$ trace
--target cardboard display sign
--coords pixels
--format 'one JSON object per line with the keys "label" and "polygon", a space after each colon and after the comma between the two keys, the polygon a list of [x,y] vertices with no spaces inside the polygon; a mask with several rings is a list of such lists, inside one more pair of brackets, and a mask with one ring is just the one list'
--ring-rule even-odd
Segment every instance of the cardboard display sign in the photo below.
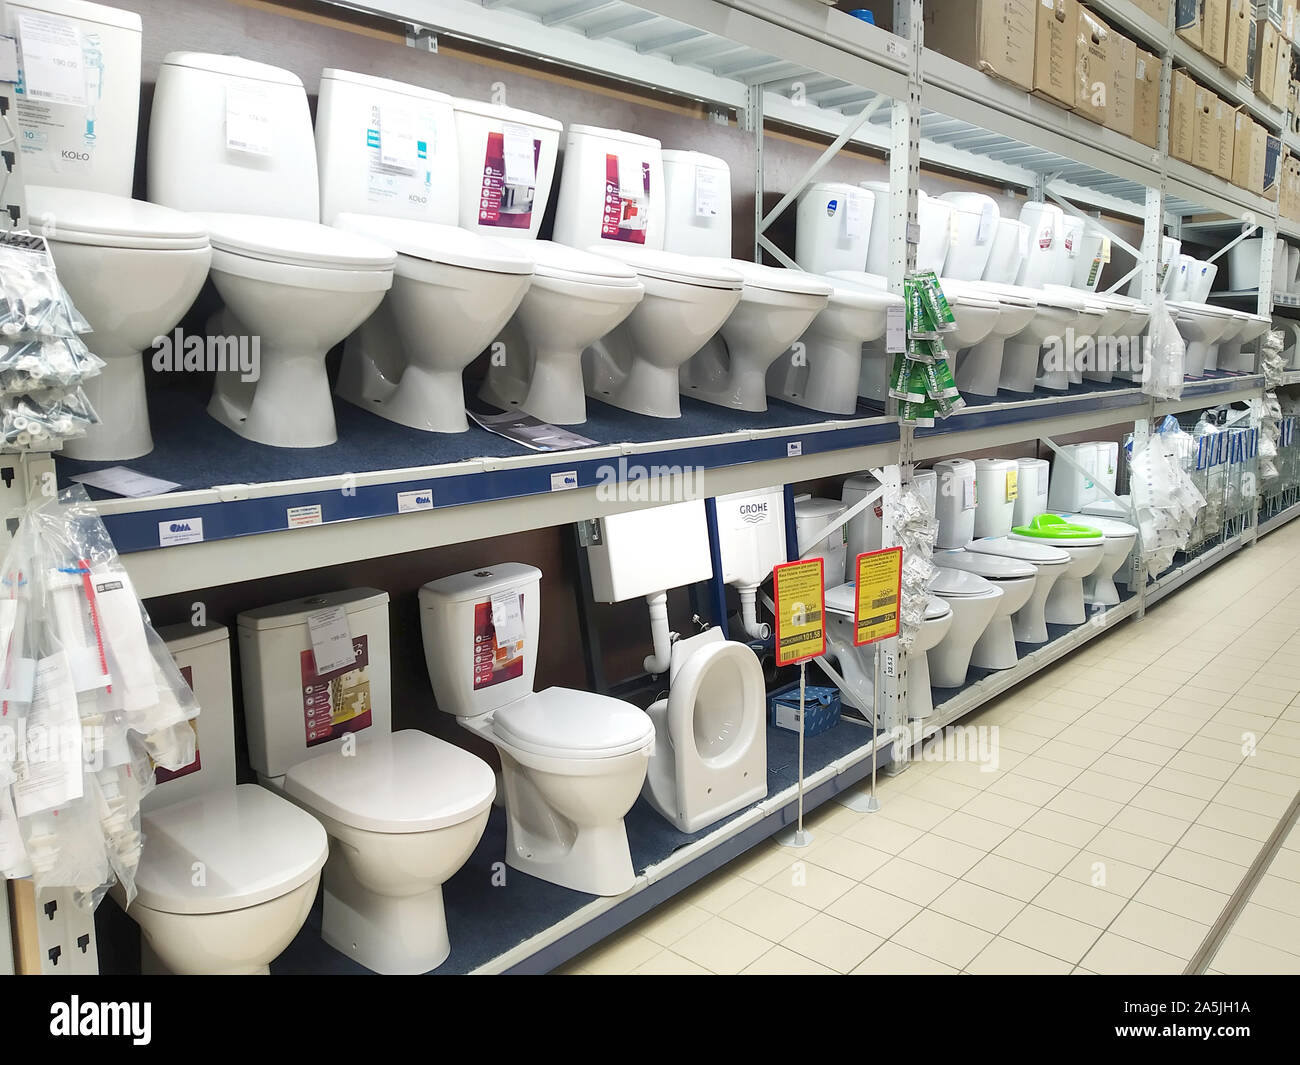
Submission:
{"label": "cardboard display sign", "polygon": [[856,561],[856,578],[854,644],[859,646],[898,636],[900,615],[902,547],[895,547],[858,555]]}

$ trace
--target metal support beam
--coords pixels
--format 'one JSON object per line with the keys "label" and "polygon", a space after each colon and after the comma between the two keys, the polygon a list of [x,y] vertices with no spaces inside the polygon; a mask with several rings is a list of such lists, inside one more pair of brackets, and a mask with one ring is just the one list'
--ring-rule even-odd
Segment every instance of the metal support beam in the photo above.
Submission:
{"label": "metal support beam", "polygon": [[745,107],[742,118],[742,128],[752,136],[754,157],[754,235],[753,258],[756,263],[762,263],[763,208],[764,194],[764,88],[760,85],[750,85],[747,90]]}

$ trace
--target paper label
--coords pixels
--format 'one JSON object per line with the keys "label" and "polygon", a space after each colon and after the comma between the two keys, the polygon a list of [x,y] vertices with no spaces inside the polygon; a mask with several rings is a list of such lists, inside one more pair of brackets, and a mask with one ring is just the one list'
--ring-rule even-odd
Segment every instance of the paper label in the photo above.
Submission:
{"label": "paper label", "polygon": [[[194,760],[185,766],[175,770],[170,770],[157,765],[153,765],[155,783],[159,784],[198,772],[202,769],[198,737],[197,718],[189,721],[190,726],[195,734],[195,755]],[[180,666],[180,672],[186,684],[193,691],[192,666]]]}
{"label": "paper label", "polygon": [[33,698],[24,729],[23,760],[14,790],[16,813],[21,817],[62,806],[82,795],[83,781],[82,733],[75,691],[66,655],[61,652],[42,659],[37,666]]}
{"label": "paper label", "polygon": [[541,140],[531,139],[521,127],[507,125],[504,132],[489,132],[482,172],[478,221],[480,225],[497,228],[527,229],[531,226],[536,188],[536,167],[541,149]]}
{"label": "paper label", "polygon": [[433,509],[433,496],[431,488],[423,488],[418,490],[398,493],[397,497],[398,507],[398,513],[403,513],[429,510]]}
{"label": "paper label", "polygon": [[490,604],[495,641],[498,646],[505,646],[521,643],[525,637],[522,610],[522,600],[519,593],[512,591],[494,593],[490,600]]}
{"label": "paper label", "polygon": [[1018,469],[1007,472],[1005,486],[1005,502],[1015,502],[1018,498]]}
{"label": "paper label", "polygon": [[105,469],[73,476],[71,480],[102,489],[124,497],[139,498],[167,493],[180,486],[179,483],[149,476],[122,466],[116,466]]}
{"label": "paper label", "polygon": [[[519,639],[507,642],[499,642],[494,621],[494,604],[492,600],[485,600],[475,605],[473,657],[473,690],[481,690],[522,676],[524,667],[524,645],[521,625]],[[517,609],[521,618],[523,610],[523,593],[517,593]]]}
{"label": "paper label", "polygon": [[238,87],[228,87],[226,91],[226,144],[228,149],[268,157],[272,151],[272,131],[269,102],[264,92]]}
{"label": "paper label", "polygon": [[981,246],[991,238],[998,215],[996,207],[993,203],[986,203],[982,208],[976,238],[976,243]]}
{"label": "paper label", "polygon": [[697,217],[718,217],[721,198],[722,171],[711,167],[695,166],[695,213]]}
{"label": "paper label", "polygon": [[1144,59],[1138,58],[1136,61],[1135,77],[1137,81],[1144,81],[1146,76],[1146,64]]}
{"label": "paper label", "polygon": [[286,509],[286,520],[289,528],[309,526],[322,524],[323,519],[321,504],[292,507]]}
{"label": "paper label", "polygon": [[963,510],[971,510],[977,508],[977,483],[975,479],[971,478],[962,482],[963,486],[963,495],[962,506]]}
{"label": "paper label", "polygon": [[158,523],[159,537],[159,546],[164,547],[197,542],[201,542],[204,538],[203,527],[203,519],[196,517],[176,519]]}
{"label": "paper label", "polygon": [[313,650],[303,650],[300,655],[306,747],[313,747],[348,733],[360,732],[372,724],[372,699],[368,665],[368,636],[362,635],[353,639],[353,664],[336,671],[321,671],[316,668]]}
{"label": "paper label", "polygon": [[503,146],[503,174],[507,185],[533,187],[536,183],[536,146],[527,129],[518,125],[506,124],[502,133]]}
{"label": "paper label", "polygon": [[643,245],[646,239],[650,193],[650,174],[648,162],[638,166],[634,163],[621,167],[619,157],[613,153],[606,153],[606,168],[605,195],[601,231],[601,238]]}
{"label": "paper label", "polygon": [[23,93],[29,100],[83,108],[87,105],[86,84],[87,80],[81,39],[77,24],[67,18],[24,10],[18,11],[18,32],[22,50]]}
{"label": "paper label", "polygon": [[785,666],[825,654],[824,595],[824,561],[820,557],[806,560],[786,563],[774,567],[774,588],[777,665]]}
{"label": "paper label", "polygon": [[856,590],[854,640],[856,647],[898,635],[900,615],[902,548],[896,547],[858,555],[856,562]]}
{"label": "paper label", "polygon": [[553,472],[550,476],[550,488],[552,492],[571,490],[578,488],[578,478],[576,470]]}
{"label": "paper label", "polygon": [[417,168],[416,138],[412,117],[409,112],[401,108],[387,107],[380,112],[380,160],[383,165],[411,172]]}
{"label": "paper label", "polygon": [[788,441],[786,447],[788,459],[789,458],[802,456],[802,441]]}
{"label": "paper label", "polygon": [[17,43],[17,39],[10,35],[0,34],[0,82],[13,84],[19,82],[19,65]]}
{"label": "paper label", "polygon": [[887,308],[886,337],[886,352],[891,354],[906,352],[906,324],[905,307],[901,304],[890,304]]}
{"label": "paper label", "polygon": [[309,631],[316,668],[323,675],[354,666],[356,656],[345,607],[339,606],[309,615],[306,619]]}
{"label": "paper label", "polygon": [[846,197],[845,224],[846,235],[851,238],[857,238],[864,235],[866,228],[865,198],[855,194],[851,194]]}

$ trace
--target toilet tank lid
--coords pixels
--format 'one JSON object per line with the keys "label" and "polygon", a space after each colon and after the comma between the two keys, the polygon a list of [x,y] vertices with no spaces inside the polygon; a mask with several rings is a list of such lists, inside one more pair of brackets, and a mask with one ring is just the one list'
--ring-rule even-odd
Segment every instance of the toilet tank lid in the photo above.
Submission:
{"label": "toilet tank lid", "polygon": [[458,111],[507,122],[529,125],[556,132],[562,131],[563,127],[560,121],[543,115],[489,102],[459,97],[453,97],[454,108]]}
{"label": "toilet tank lid", "polygon": [[568,129],[569,136],[578,135],[596,137],[602,139],[637,145],[659,151],[662,143],[656,139],[626,131],[583,124],[569,124]]}
{"label": "toilet tank lid", "polygon": [[404,95],[418,99],[442,103],[450,105],[454,99],[448,94],[423,87],[390,79],[337,68],[324,68],[321,74],[321,81],[329,80],[350,83],[386,92]]}
{"label": "toilet tank lid", "polygon": [[299,77],[288,70],[234,56],[197,52],[179,51],[166,54],[162,62],[163,66],[186,67],[229,76],[301,88],[304,84]]}
{"label": "toilet tank lid", "polygon": [[420,590],[419,595],[422,601],[428,598],[439,598],[453,601],[480,600],[502,590],[539,582],[542,575],[541,570],[528,564],[516,563],[502,563],[444,577],[427,583]]}
{"label": "toilet tank lid", "polygon": [[238,628],[265,630],[298,625],[302,623],[306,616],[341,606],[350,614],[387,604],[390,599],[387,592],[369,588],[357,588],[297,599],[270,605],[240,613],[237,619]]}
{"label": "toilet tank lid", "polygon": [[186,623],[159,627],[156,631],[171,652],[186,651],[221,642],[229,642],[229,631],[226,626],[210,622],[199,627]]}
{"label": "toilet tank lid", "polygon": [[796,517],[819,517],[832,518],[843,512],[847,508],[847,504],[842,500],[813,497],[807,497],[795,500],[795,509]]}
{"label": "toilet tank lid", "polygon": [[662,157],[665,162],[691,164],[729,171],[729,164],[722,158],[697,151],[680,149],[662,149]]}
{"label": "toilet tank lid", "polygon": [[142,33],[142,20],[140,14],[81,0],[11,0],[9,7],[15,10],[38,10],[43,14],[56,15]]}

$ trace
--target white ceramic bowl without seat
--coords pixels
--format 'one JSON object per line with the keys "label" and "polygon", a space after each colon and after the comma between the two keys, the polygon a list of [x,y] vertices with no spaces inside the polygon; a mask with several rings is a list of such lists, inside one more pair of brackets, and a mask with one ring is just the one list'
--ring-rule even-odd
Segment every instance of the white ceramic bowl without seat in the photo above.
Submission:
{"label": "white ceramic bowl without seat", "polygon": [[1269,316],[1256,314],[1246,314],[1247,321],[1242,325],[1241,330],[1231,340],[1226,337],[1220,339],[1217,362],[1220,370],[1250,373],[1255,369],[1257,353],[1246,348],[1251,345],[1265,332],[1270,328],[1271,322]]}
{"label": "white ceramic bowl without seat", "polygon": [[1082,371],[1082,379],[1107,383],[1113,380],[1116,373],[1124,374],[1133,372],[1133,368],[1138,368],[1140,377],[1143,353],[1143,338],[1150,320],[1150,308],[1133,297],[1116,293],[1103,293],[1098,297],[1112,304],[1126,308],[1129,312],[1127,320],[1113,328],[1108,338],[1098,338],[1096,345],[1096,364]]}
{"label": "white ceramic bowl without seat", "polygon": [[923,719],[933,712],[929,658],[929,653],[945,639],[953,622],[954,615],[949,603],[933,595],[927,602],[923,621],[918,630],[909,653],[908,672],[907,710],[910,719]]}
{"label": "white ceramic bowl without seat", "polygon": [[932,684],[941,688],[957,688],[965,683],[975,645],[988,627],[997,611],[1003,593],[1000,587],[976,574],[939,565],[931,591],[951,607],[953,618],[948,633],[927,655]]}
{"label": "white ceramic bowl without seat", "polygon": [[1084,602],[1089,605],[1113,606],[1121,602],[1114,576],[1130,555],[1135,544],[1138,532],[1137,528],[1129,522],[1097,514],[1081,513],[1063,516],[1071,522],[1100,529],[1104,538],[1102,557],[1095,570],[1084,579],[1083,588]]}
{"label": "white ceramic bowl without seat", "polygon": [[791,352],[779,356],[767,371],[767,391],[769,395],[799,406],[834,414],[854,414],[857,406],[857,391],[863,364],[863,345],[877,340],[885,333],[889,305],[901,305],[901,297],[882,290],[872,290],[836,283],[826,306],[818,312],[802,337],[804,359],[801,366]]}
{"label": "white ceramic bowl without seat", "polygon": [[1002,309],[995,326],[983,340],[956,353],[955,378],[961,393],[991,397],[997,395],[1006,340],[1022,333],[1038,312],[1038,297],[1034,290],[984,281],[979,288],[991,297],[995,297]]}
{"label": "white ceramic bowl without seat", "polygon": [[581,357],[586,393],[602,401],[633,412],[661,418],[679,418],[678,378],[680,369],[709,340],[741,300],[742,280],[737,272],[704,259],[610,241],[589,251],[616,260],[635,270],[645,294],[617,327],[585,349]]}
{"label": "white ceramic bowl without seat", "polygon": [[335,227],[378,240],[398,252],[392,289],[376,311],[347,340],[336,389],[338,396],[397,423],[428,431],[459,433],[469,428],[464,410],[463,371],[500,332],[518,307],[531,282],[535,267],[525,244],[492,241],[454,226],[413,220],[343,213],[334,220]]}
{"label": "white ceramic bowl without seat", "polygon": [[1089,523],[1071,523],[1057,515],[1045,514],[1034,518],[1028,526],[1017,526],[1011,533],[1011,540],[1028,540],[1044,546],[1058,548],[1070,556],[1069,562],[1049,593],[1045,604],[1044,617],[1048,624],[1079,625],[1087,621],[1083,593],[1083,580],[1098,568],[1104,552],[1104,538],[1099,529]]}
{"label": "white ceramic bowl without seat", "polygon": [[[307,813],[257,785],[243,784],[230,789],[205,793],[142,814],[141,829],[148,842],[135,878],[138,894],[127,910],[142,932],[142,967],[145,972],[203,975],[267,973],[270,962],[283,951],[301,928],[313,903],[329,847],[323,826]],[[200,864],[205,875],[195,877]]]}
{"label": "white ceramic bowl without seat", "polygon": [[1127,322],[1131,314],[1121,305],[1112,303],[1092,293],[1073,289],[1065,285],[1050,284],[1043,287],[1045,293],[1073,297],[1080,296],[1085,300],[1079,319],[1070,327],[1060,343],[1050,341],[1042,350],[1036,386],[1054,391],[1066,391],[1071,383],[1082,380],[1082,363],[1093,361],[1098,338],[1111,336],[1116,327]]}
{"label": "white ceramic bowl without seat", "polygon": [[534,277],[519,306],[499,337],[502,359],[493,359],[478,395],[506,411],[515,407],[551,424],[580,424],[587,418],[581,353],[625,319],[637,305],[646,291],[635,270],[618,261],[547,241],[535,241],[520,245],[534,259]]}
{"label": "white ceramic bowl without seat", "polygon": [[1220,353],[1224,344],[1231,345],[1237,343],[1237,339],[1244,330],[1251,324],[1251,317],[1244,312],[1238,311],[1233,311],[1231,320],[1216,342],[1209,346],[1206,353],[1205,366],[1205,371],[1219,371]]}
{"label": "white ceramic bowl without seat", "polygon": [[834,287],[824,279],[795,270],[782,269],[736,260],[719,260],[718,265],[738,272],[744,281],[740,300],[720,328],[680,370],[681,393],[722,406],[759,413],[767,409],[767,371],[803,334],[818,313],[826,308]]}
{"label": "white ceramic bowl without seat", "polygon": [[[94,332],[85,338],[90,349],[107,363],[99,374],[81,385],[100,419],[82,437],[65,442],[62,452],[67,457],[91,461],[132,459],[149,453],[153,447],[148,416],[142,354],[159,336],[166,336],[190,307],[208,275],[212,254],[206,228],[194,216],[144,202],[93,192],[43,186],[26,187],[27,209],[34,218],[45,220],[43,229],[62,284]],[[176,350],[173,355],[178,367],[184,353]]]}
{"label": "white ceramic bowl without seat", "polygon": [[1169,307],[1177,312],[1176,325],[1186,345],[1184,372],[1185,377],[1203,377],[1212,348],[1234,323],[1233,314],[1229,309],[1203,304],[1170,301]]}
{"label": "white ceramic bowl without seat", "polygon": [[1034,317],[1021,333],[1007,339],[1004,346],[999,387],[1008,391],[1027,393],[1033,392],[1041,363],[1040,354],[1045,344],[1059,345],[1063,352],[1071,338],[1077,343],[1084,337],[1092,335],[1103,316],[1102,308],[1083,294],[1057,290],[1037,289],[1038,306]]}
{"label": "white ceramic bowl without seat", "polygon": [[1067,569],[1071,557],[1065,552],[1055,548],[1020,540],[1012,540],[1007,536],[973,539],[964,550],[973,553],[983,553],[1012,558],[1033,565],[1036,570],[1036,579],[1032,591],[1021,607],[1011,615],[1012,631],[1016,642],[1036,644],[1046,642],[1048,635],[1045,618],[1046,602],[1054,586]]}
{"label": "white ceramic bowl without seat", "polygon": [[959,570],[974,574],[995,585],[1003,594],[997,602],[994,613],[982,635],[976,640],[969,663],[980,668],[995,670],[1012,668],[1018,661],[1011,617],[1027,603],[1035,588],[1038,571],[1034,565],[1006,556],[958,549],[938,552],[934,555],[935,564],[943,568]]}

